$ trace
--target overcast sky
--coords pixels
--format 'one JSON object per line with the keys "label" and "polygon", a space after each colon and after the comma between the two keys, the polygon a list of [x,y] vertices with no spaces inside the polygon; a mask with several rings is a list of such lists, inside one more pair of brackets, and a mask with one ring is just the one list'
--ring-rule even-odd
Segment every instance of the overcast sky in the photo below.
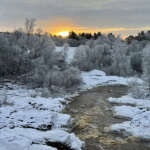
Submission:
{"label": "overcast sky", "polygon": [[99,30],[105,32],[109,32],[120,33],[125,35],[129,33],[133,34],[140,30],[146,30],[150,29],[150,0],[0,0],[0,30],[11,30],[14,28],[22,27],[24,23],[25,18],[37,18],[37,26],[41,27],[43,30],[51,32],[58,32],[61,30],[72,30],[70,29],[81,31],[89,31],[93,32]]}

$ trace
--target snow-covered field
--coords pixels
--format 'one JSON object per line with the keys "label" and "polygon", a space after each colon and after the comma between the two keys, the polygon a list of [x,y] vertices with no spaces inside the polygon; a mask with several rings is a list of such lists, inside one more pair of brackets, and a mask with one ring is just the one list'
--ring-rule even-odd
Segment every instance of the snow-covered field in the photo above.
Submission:
{"label": "snow-covered field", "polygon": [[128,136],[128,135],[132,135],[141,139],[150,141],[150,100],[139,99],[135,99],[129,96],[124,96],[120,98],[110,98],[107,100],[111,103],[120,104],[122,104],[122,106],[116,106],[113,108],[114,116],[119,117],[125,118],[129,118],[129,120],[119,124],[115,124],[110,127],[110,130],[113,131],[121,133]]}

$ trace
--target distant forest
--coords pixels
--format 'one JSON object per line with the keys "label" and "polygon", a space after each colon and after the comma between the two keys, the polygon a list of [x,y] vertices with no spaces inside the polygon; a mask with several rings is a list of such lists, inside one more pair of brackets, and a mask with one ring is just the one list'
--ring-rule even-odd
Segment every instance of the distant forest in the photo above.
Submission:
{"label": "distant forest", "polygon": [[[87,41],[90,40],[96,40],[100,37],[104,35],[100,32],[94,33],[95,34],[87,33],[83,33],[85,32],[77,34],[76,32],[72,31],[70,33],[69,31],[69,35],[68,37],[64,37],[50,34],[49,35],[52,39],[55,42],[56,46],[62,46],[66,43],[68,43],[70,47],[75,47],[86,44]],[[143,31],[139,32],[137,35],[133,36],[135,35],[130,35],[123,40],[129,44],[134,40],[141,41],[150,41],[150,31],[145,32]],[[115,35],[113,33],[109,33],[108,35],[107,33],[108,38],[115,38]],[[8,32],[0,32],[0,34],[4,34],[8,35],[12,33]],[[17,33],[19,33],[19,31],[14,31]],[[37,35],[39,34],[40,36],[40,33],[36,33]]]}
{"label": "distant forest", "polygon": [[[63,46],[64,43],[69,43],[70,46],[74,47],[85,44],[88,40],[96,40],[100,37],[104,35],[100,32],[94,33],[95,34],[87,33],[83,33],[85,32],[77,34],[76,32],[72,31],[70,32],[68,37],[64,38],[60,36],[52,36],[53,40],[54,40],[56,45],[59,46]],[[129,35],[129,36],[125,38],[125,40],[128,44],[132,42],[134,40],[140,41],[144,41],[145,40],[150,41],[150,31],[145,32],[143,31],[142,31],[137,34],[138,35],[132,36],[134,35]],[[109,33],[107,36],[110,38],[114,38],[116,36],[112,33]]]}

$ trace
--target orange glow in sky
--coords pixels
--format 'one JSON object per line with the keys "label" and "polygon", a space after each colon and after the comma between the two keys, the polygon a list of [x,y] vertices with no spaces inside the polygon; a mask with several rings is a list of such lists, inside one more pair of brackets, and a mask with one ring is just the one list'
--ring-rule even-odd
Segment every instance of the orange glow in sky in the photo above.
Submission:
{"label": "orange glow in sky", "polygon": [[[109,28],[93,27],[89,27],[82,25],[79,24],[73,20],[66,18],[56,18],[58,19],[48,20],[42,20],[37,22],[37,26],[38,24],[40,28],[43,29],[44,32],[46,32],[50,33],[54,35],[59,35],[65,37],[67,37],[69,34],[69,32],[73,31],[77,33],[81,33],[83,32],[88,33],[101,32],[105,34],[110,33],[112,33],[116,35],[120,35],[120,34],[124,36],[126,35],[127,36],[130,32],[130,34],[134,34],[142,29],[139,30],[138,28],[127,28],[119,27]],[[146,27],[145,29],[147,29]]]}
{"label": "orange glow in sky", "polygon": [[[42,29],[43,33],[47,32],[53,35],[58,35],[58,33],[66,31],[73,31],[77,33],[84,33],[82,32],[89,33],[100,32],[105,34],[110,33],[117,35],[126,36],[131,35],[135,35],[141,31],[146,31],[150,30],[150,23],[148,19],[150,11],[149,7],[150,5],[150,0],[43,0],[45,1],[37,0],[0,0],[0,31],[7,32],[5,31],[12,32],[16,29],[22,28],[25,32],[24,27],[25,19],[28,18],[28,19],[35,18],[36,22],[35,33],[38,28]],[[63,33],[63,37],[66,33]]]}
{"label": "orange glow in sky", "polygon": [[63,32],[58,32],[57,35],[64,37],[68,37],[69,35],[69,31],[61,31]]}
{"label": "orange glow in sky", "polygon": [[[64,18],[60,17],[62,18],[54,18],[51,20],[46,20],[48,19],[42,20],[37,20],[36,25],[37,30],[38,28],[42,29],[43,32],[47,32],[52,34],[53,35],[59,35],[63,37],[67,37],[69,34],[69,32],[73,31],[77,33],[77,34],[85,32],[86,33],[92,33],[100,32],[105,34],[110,33],[112,33],[116,35],[121,35],[121,37],[126,37],[129,35],[135,35],[139,32],[143,30],[144,31],[150,30],[150,28],[149,26],[141,27],[137,28],[137,27],[130,28],[132,27],[125,28],[127,27],[116,27],[118,26],[111,28],[105,28],[98,25],[96,27],[92,26],[87,26],[83,24],[81,24],[77,21],[73,20],[69,18]],[[5,26],[1,26],[0,31],[12,31],[20,27],[24,28],[24,27],[23,21],[22,26],[16,26],[16,28],[15,28],[11,26],[6,28]]]}
{"label": "orange glow in sky", "polygon": [[54,19],[51,21],[45,20],[37,22],[38,26],[39,24],[39,27],[43,29],[43,31],[45,31],[49,33],[53,33],[51,34],[55,35],[68,36],[69,32],[77,28],[76,27],[77,25],[70,19],[62,18],[58,18],[60,19]]}

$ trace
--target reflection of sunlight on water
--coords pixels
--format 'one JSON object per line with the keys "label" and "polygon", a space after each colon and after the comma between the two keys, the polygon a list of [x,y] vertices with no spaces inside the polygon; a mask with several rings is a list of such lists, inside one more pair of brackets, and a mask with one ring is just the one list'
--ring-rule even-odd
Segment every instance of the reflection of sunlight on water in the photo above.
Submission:
{"label": "reflection of sunlight on water", "polygon": [[80,134],[77,135],[80,137],[80,139],[85,140],[92,138],[97,138],[99,135],[98,127],[94,126],[92,123],[93,116],[84,115],[80,117],[79,124],[78,122],[77,128],[81,130]]}

